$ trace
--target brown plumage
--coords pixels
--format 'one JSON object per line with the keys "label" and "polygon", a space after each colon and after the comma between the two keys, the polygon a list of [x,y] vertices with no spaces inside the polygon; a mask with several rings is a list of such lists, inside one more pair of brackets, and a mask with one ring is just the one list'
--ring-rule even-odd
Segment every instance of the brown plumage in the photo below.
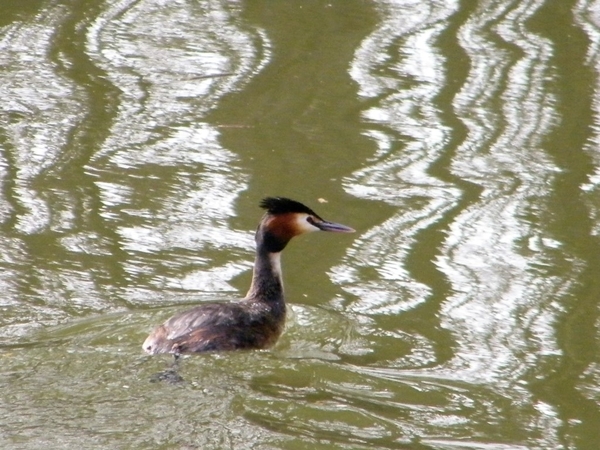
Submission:
{"label": "brown plumage", "polygon": [[325,221],[309,208],[300,203],[286,198],[264,198],[260,206],[267,210],[256,231],[256,256],[251,286],[245,298],[238,302],[205,304],[175,315],[153,331],[144,342],[143,349],[149,354],[172,353],[176,354],[268,348],[275,343],[283,331],[286,311],[280,267],[280,253],[294,236],[313,231],[351,232],[355,230],[343,225]]}

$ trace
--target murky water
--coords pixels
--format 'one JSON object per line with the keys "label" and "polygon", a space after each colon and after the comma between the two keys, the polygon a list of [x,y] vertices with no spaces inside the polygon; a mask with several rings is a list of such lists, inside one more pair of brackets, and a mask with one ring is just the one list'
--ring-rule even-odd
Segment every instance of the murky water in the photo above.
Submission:
{"label": "murky water", "polygon": [[[0,447],[14,449],[65,448],[224,448],[597,449],[600,442],[600,277],[600,1],[429,1],[215,1],[91,0],[59,2],[41,0],[29,2],[5,1],[0,8],[0,310]],[[290,312],[286,332],[274,350],[192,357],[181,362],[182,384],[151,383],[151,377],[171,364],[168,357],[144,357],[140,346],[150,329],[174,312],[205,301],[242,297],[249,283],[259,199],[267,195],[285,195],[305,202],[325,217],[356,227],[357,235],[312,235],[293,242],[283,257]]]}

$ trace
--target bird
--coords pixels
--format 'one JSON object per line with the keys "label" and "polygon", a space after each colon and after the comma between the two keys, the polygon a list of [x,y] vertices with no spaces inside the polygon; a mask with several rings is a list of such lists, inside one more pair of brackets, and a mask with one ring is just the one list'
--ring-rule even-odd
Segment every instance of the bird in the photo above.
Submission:
{"label": "bird", "polygon": [[152,355],[166,353],[174,354],[176,359],[182,354],[190,354],[242,350],[263,349],[268,348],[275,344],[284,329],[286,313],[281,266],[281,253],[293,237],[318,230],[341,233],[351,233],[356,230],[344,225],[324,220],[311,209],[300,202],[283,197],[266,197],[258,204],[265,212],[255,232],[256,253],[251,284],[248,292],[244,298],[238,301],[219,303],[207,303],[174,315],[152,331],[144,342],[142,347],[145,352]]}

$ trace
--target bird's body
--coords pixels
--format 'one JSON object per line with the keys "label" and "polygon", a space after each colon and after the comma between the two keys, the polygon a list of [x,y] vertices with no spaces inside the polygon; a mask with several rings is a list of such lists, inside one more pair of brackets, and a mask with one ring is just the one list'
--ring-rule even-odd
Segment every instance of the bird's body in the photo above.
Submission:
{"label": "bird's body", "polygon": [[166,353],[176,354],[268,348],[276,342],[284,329],[286,310],[283,289],[280,260],[281,252],[292,237],[309,232],[320,230],[338,232],[354,232],[350,227],[325,221],[307,207],[296,201],[278,197],[264,199],[260,205],[267,210],[258,227],[256,234],[256,255],[251,286],[245,298],[237,302],[227,303],[213,303],[202,305],[175,315],[153,331],[143,344],[143,349],[149,354]]}

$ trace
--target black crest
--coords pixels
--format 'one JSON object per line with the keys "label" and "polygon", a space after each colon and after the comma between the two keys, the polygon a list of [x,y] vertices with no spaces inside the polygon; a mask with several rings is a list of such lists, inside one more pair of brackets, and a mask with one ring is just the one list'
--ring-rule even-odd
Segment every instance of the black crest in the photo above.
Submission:
{"label": "black crest", "polygon": [[267,210],[268,214],[273,214],[300,213],[304,213],[319,217],[316,213],[306,206],[299,202],[287,198],[279,197],[266,197],[260,203],[260,207]]}

